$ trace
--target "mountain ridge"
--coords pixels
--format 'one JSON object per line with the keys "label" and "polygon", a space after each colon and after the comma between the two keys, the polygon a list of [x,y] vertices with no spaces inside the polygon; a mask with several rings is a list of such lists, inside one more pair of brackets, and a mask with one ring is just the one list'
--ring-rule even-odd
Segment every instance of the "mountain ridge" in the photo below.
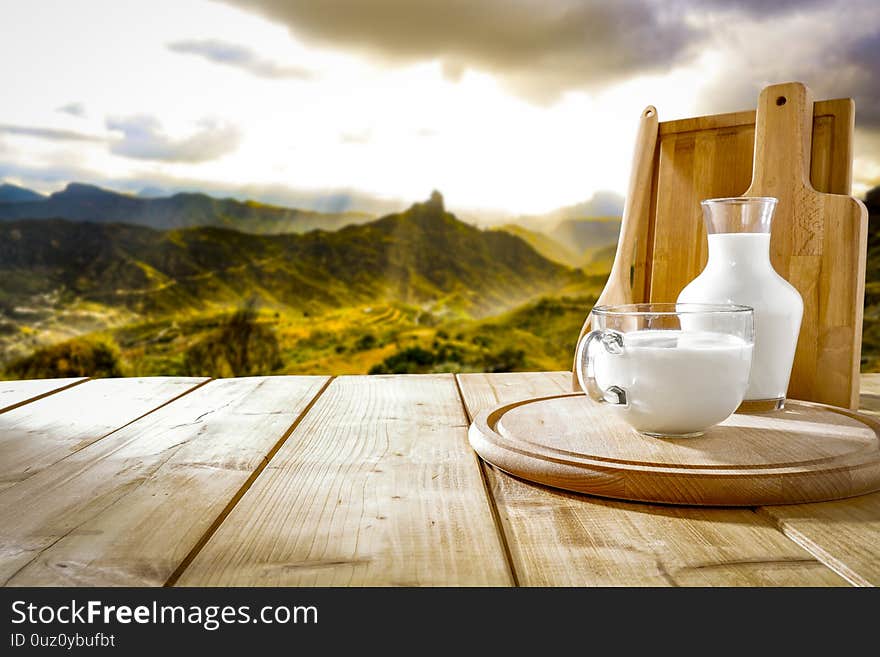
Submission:
{"label": "mountain ridge", "polygon": [[132,224],[51,219],[34,219],[0,222],[0,300],[8,306],[26,302],[26,296],[56,294],[68,299],[78,298],[144,315],[162,314],[232,305],[255,295],[267,306],[292,307],[309,313],[383,298],[417,304],[441,304],[480,316],[578,280],[579,274],[540,255],[522,239],[508,233],[478,230],[445,211],[441,195],[436,194],[428,201],[363,225],[350,225],[333,232],[316,230],[303,234],[259,235],[211,225],[162,231]]}
{"label": "mountain ridge", "polygon": [[8,183],[0,183],[0,203],[24,203],[45,200],[46,197],[32,190]]}
{"label": "mountain ridge", "polygon": [[301,233],[318,228],[333,230],[351,224],[364,223],[375,219],[371,214],[352,212],[326,213],[264,204],[254,201],[240,201],[230,198],[218,199],[200,192],[180,192],[164,197],[143,197],[120,193],[89,184],[72,182],[59,192],[26,202],[18,201],[0,201],[0,221],[60,218],[75,221],[90,221],[98,223],[127,223],[161,230],[201,226],[214,226],[232,228],[241,232],[261,234]]}

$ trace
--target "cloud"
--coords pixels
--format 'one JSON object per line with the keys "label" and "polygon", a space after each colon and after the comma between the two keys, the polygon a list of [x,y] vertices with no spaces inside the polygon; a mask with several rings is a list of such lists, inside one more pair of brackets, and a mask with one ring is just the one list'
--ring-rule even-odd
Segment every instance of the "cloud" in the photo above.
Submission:
{"label": "cloud", "polygon": [[217,64],[234,67],[261,78],[272,79],[295,79],[304,80],[313,77],[312,72],[304,68],[282,64],[262,57],[247,47],[214,39],[203,40],[185,40],[173,42],[167,45],[168,49],[179,54],[195,55]]}
{"label": "cloud", "polygon": [[55,141],[103,142],[107,140],[104,137],[67,130],[32,126],[26,126],[7,124],[0,124],[0,134],[4,134],[14,136],[20,136],[31,137]]}
{"label": "cloud", "polygon": [[87,180],[102,180],[101,176],[95,171],[75,165],[71,165],[61,161],[37,165],[24,165],[9,161],[0,161],[0,180],[7,179],[13,179],[20,180],[24,186],[43,188],[47,185],[58,186],[69,182]]}
{"label": "cloud", "polygon": [[[859,125],[880,130],[880,27],[875,32],[859,39],[848,48],[844,48],[841,58],[841,66],[834,66],[835,74],[829,79],[829,93],[835,96],[852,96],[856,97]],[[880,26],[880,6],[879,5],[875,25]]]}
{"label": "cloud", "polygon": [[722,8],[763,18],[768,17],[773,17],[796,10],[801,11],[821,4],[827,0],[706,0],[699,0],[704,6],[708,5],[714,8]]}
{"label": "cloud", "polygon": [[108,145],[111,153],[137,159],[195,163],[216,159],[236,150],[241,140],[241,133],[234,125],[210,119],[204,119],[196,124],[196,130],[188,136],[176,139],[165,134],[159,121],[154,117],[141,115],[121,118],[110,118],[105,122],[109,130],[123,133],[118,137],[93,135],[69,130],[8,124],[0,124],[0,136],[27,137],[63,142],[88,142]]}
{"label": "cloud", "polygon": [[[564,91],[575,89],[596,90],[641,74],[664,73],[682,65],[695,64],[700,56],[721,46],[725,66],[734,76],[729,81],[724,71],[705,98],[746,98],[753,106],[756,87],[768,81],[811,78],[830,80],[828,94],[853,95],[857,90],[866,98],[862,106],[870,111],[869,121],[880,120],[880,103],[866,89],[877,90],[877,63],[880,57],[875,41],[853,46],[853,36],[867,25],[880,26],[876,0],[672,0],[619,0],[614,2],[589,0],[336,0],[220,0],[260,14],[287,26],[292,34],[305,41],[364,54],[394,64],[439,60],[445,78],[455,82],[469,69],[488,72],[517,93],[537,102],[552,102]],[[817,28],[834,37],[800,37],[805,25]],[[830,60],[817,46],[824,44],[834,55]],[[747,38],[758,31],[762,37]]]}
{"label": "cloud", "polygon": [[340,134],[339,141],[344,144],[366,144],[372,141],[372,130],[368,129],[356,132],[344,132]]}
{"label": "cloud", "polygon": [[195,163],[219,158],[236,150],[241,140],[241,133],[235,126],[210,119],[204,119],[197,124],[197,130],[191,135],[181,138],[173,138],[163,132],[161,124],[155,117],[144,115],[121,118],[111,118],[106,121],[107,129],[122,132],[122,138],[111,143],[111,153],[137,159]]}
{"label": "cloud", "polygon": [[416,2],[409,0],[331,0],[225,0],[283,23],[298,37],[316,43],[359,52],[396,63],[441,60],[445,76],[454,80],[469,68],[492,72],[509,86],[535,100],[548,101],[569,88],[592,88],[642,72],[665,72],[690,56],[689,46],[698,35],[681,17],[681,12],[650,0],[619,0],[615,2],[585,2],[581,0],[423,0]]}
{"label": "cloud", "polygon": [[[856,100],[857,126],[861,129],[880,129],[880,4],[851,3],[851,21],[834,21],[834,6],[806,22],[795,17],[780,26],[765,21],[740,25],[734,30],[728,25],[719,27],[714,44],[721,53],[721,68],[703,89],[698,100],[699,108],[707,112],[721,112],[754,107],[760,89],[769,84],[794,80],[802,81],[810,87],[816,99],[852,97]],[[786,47],[779,48],[779,34],[784,35]]]}
{"label": "cloud", "polygon": [[80,118],[84,118],[86,115],[86,109],[84,104],[80,102],[72,102],[56,108],[56,111]]}

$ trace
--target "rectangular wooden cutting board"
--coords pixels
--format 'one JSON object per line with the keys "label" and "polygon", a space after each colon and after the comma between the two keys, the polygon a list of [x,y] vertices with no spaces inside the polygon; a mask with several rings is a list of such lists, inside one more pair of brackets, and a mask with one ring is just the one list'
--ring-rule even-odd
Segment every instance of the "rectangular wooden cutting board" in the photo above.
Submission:
{"label": "rectangular wooden cutting board", "polygon": [[705,265],[708,253],[699,200],[733,196],[774,196],[779,199],[771,236],[771,259],[776,270],[797,288],[804,300],[804,314],[788,397],[851,408],[857,408],[867,239],[867,210],[851,196],[854,105],[851,98],[813,102],[808,88],[796,82],[765,87],[760,96],[757,110],[657,123],[657,112],[651,107],[643,113],[619,245],[612,274],[599,303],[672,302]]}

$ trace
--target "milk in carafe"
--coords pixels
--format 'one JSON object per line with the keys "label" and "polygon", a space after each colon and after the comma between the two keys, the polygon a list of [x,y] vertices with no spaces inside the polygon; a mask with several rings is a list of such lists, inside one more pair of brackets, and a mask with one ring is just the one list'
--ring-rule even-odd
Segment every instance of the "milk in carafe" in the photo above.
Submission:
{"label": "milk in carafe", "polygon": [[749,385],[745,395],[745,402],[766,402],[770,408],[781,408],[787,391],[803,313],[803,301],[797,290],[774,270],[770,261],[770,219],[777,200],[770,198],[739,198],[735,199],[715,199],[702,202],[708,235],[709,258],[705,270],[679,294],[678,303],[729,303],[754,307],[755,339]]}

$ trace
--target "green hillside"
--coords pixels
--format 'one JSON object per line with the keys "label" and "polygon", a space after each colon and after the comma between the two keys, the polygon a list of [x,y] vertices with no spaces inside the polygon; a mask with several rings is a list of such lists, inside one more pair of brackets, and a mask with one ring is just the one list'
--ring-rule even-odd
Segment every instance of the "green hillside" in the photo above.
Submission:
{"label": "green hillside", "polygon": [[[0,223],[0,365],[6,364],[7,376],[86,371],[92,354],[101,354],[100,370],[142,374],[201,373],[215,376],[267,372],[368,372],[411,346],[420,345],[415,367],[501,368],[520,367],[525,362],[551,364],[564,342],[526,340],[519,328],[488,346],[477,334],[478,323],[542,296],[596,294],[604,277],[591,277],[548,260],[518,237],[499,231],[483,231],[461,222],[444,209],[442,197],[435,193],[429,201],[364,225],[304,234],[256,235],[209,227],[159,231],[135,225],[31,219]],[[256,354],[247,368],[223,356],[233,335],[251,335],[242,350]],[[428,358],[435,341],[456,343],[442,334],[474,340]],[[525,360],[515,354],[525,344],[532,345]],[[577,304],[578,324],[589,309]],[[118,354],[119,363],[107,363],[108,354]]]}
{"label": "green hillside", "polygon": [[591,260],[593,255],[597,250],[616,245],[620,231],[621,219],[618,215],[607,217],[587,217],[566,219],[558,223],[549,233],[552,238],[558,242],[567,245],[569,249],[576,252],[587,261]]}
{"label": "green hillside", "polygon": [[302,233],[314,229],[335,230],[349,224],[361,224],[374,219],[371,215],[357,212],[325,213],[268,205],[252,201],[241,202],[233,199],[217,199],[201,193],[180,193],[169,197],[145,198],[114,192],[90,185],[71,183],[62,191],[45,198],[23,189],[8,185],[0,196],[0,220],[61,218],[76,221],[87,221],[99,223],[126,223],[163,230],[201,226],[223,227],[254,234]]}
{"label": "green hillside", "polygon": [[620,217],[599,217],[568,219],[562,220],[551,230],[547,232],[532,230],[515,223],[502,225],[496,229],[518,236],[530,245],[545,258],[575,268],[583,269],[589,273],[602,273],[610,270],[616,248],[620,225]]}
{"label": "green hillside", "polygon": [[233,304],[244,298],[256,297],[268,306],[284,306],[312,312],[383,299],[419,304],[432,303],[481,315],[508,307],[576,279],[578,275],[542,257],[522,240],[506,233],[480,230],[463,223],[445,211],[438,194],[434,199],[365,225],[347,227],[335,232],[313,231],[304,235],[255,235],[207,227],[162,232],[131,225],[52,220],[24,220],[0,223],[0,303],[20,305],[35,295],[57,293],[67,302],[76,299],[153,315]]}
{"label": "green hillside", "polygon": [[565,220],[589,220],[594,218],[617,217],[623,216],[624,198],[616,193],[607,191],[596,191],[591,198],[585,201],[571,205],[557,208],[549,212],[533,215],[521,215],[512,222],[534,231],[546,233],[550,233]]}
{"label": "green hillside", "polygon": [[546,259],[568,266],[577,268],[583,265],[583,258],[545,233],[530,230],[517,224],[505,224],[494,229],[506,232],[521,238]]}

